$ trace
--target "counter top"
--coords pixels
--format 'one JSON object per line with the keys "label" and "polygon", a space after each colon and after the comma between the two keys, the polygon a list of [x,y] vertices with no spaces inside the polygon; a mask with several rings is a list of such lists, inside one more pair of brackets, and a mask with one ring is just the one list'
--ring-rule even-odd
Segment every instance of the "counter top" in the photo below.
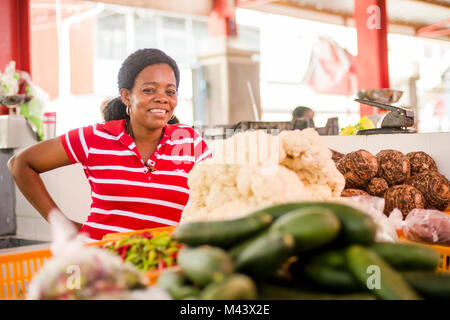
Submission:
{"label": "counter top", "polygon": [[39,244],[29,245],[11,248],[0,249],[0,256],[13,254],[25,252],[34,251],[38,250],[49,249],[51,245],[51,243],[43,243]]}

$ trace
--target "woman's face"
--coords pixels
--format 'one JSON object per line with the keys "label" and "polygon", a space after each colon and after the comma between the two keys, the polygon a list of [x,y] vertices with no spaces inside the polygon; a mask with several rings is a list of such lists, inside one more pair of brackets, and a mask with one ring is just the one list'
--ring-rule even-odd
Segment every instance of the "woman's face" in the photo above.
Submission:
{"label": "woman's face", "polygon": [[163,128],[171,118],[177,105],[177,96],[176,79],[172,68],[167,64],[156,64],[145,67],[135,78],[134,85],[131,91],[127,89],[121,89],[121,95],[124,102],[129,108],[129,114],[132,125],[140,125],[150,130]]}

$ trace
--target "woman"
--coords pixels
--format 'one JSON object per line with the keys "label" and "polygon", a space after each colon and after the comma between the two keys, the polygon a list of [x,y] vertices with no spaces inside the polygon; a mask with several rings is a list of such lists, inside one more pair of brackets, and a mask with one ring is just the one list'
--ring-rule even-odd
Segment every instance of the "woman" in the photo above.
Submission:
{"label": "woman", "polygon": [[120,94],[120,100],[116,101],[124,112],[123,119],[103,123],[72,130],[60,137],[39,143],[28,148],[10,159],[8,166],[17,185],[24,195],[46,220],[50,210],[58,207],[47,191],[39,174],[56,168],[75,163],[81,163],[91,186],[92,203],[90,213],[85,223],[81,227],[80,232],[86,233],[89,239],[98,240],[108,233],[115,232],[123,232],[178,224],[182,211],[188,200],[189,194],[187,183],[187,176],[195,163],[211,156],[203,139],[189,126],[179,124],[173,125],[166,124],[172,117],[177,104],[177,95],[180,78],[179,70],[175,61],[160,50],[154,49],[141,49],[130,55],[123,63],[118,75],[118,83]]}

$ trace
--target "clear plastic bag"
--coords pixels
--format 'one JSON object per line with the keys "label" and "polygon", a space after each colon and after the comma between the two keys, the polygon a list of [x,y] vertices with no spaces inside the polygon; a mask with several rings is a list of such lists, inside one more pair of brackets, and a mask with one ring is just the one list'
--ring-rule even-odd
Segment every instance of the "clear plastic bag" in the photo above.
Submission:
{"label": "clear plastic bag", "polygon": [[374,221],[376,225],[376,229],[375,242],[398,242],[399,240],[395,227],[388,218],[383,212],[384,208],[384,198],[371,196],[355,196],[353,197],[343,198],[339,201],[353,206],[371,216]]}
{"label": "clear plastic bag", "polygon": [[399,223],[399,219],[394,216],[392,219],[397,221],[395,223],[398,229],[402,230],[405,238],[408,240],[436,244],[441,244],[450,245],[450,215],[437,210],[419,209],[412,209],[404,220]]}
{"label": "clear plastic bag", "polygon": [[132,264],[123,262],[121,258],[101,248],[94,246],[84,246],[77,238],[77,232],[73,224],[58,211],[54,210],[50,214],[49,219],[51,226],[53,240],[51,245],[52,257],[45,263],[43,268],[35,275],[29,286],[27,296],[28,300],[45,299],[153,299],[163,300],[170,299],[169,295],[159,287],[147,287],[144,275]]}

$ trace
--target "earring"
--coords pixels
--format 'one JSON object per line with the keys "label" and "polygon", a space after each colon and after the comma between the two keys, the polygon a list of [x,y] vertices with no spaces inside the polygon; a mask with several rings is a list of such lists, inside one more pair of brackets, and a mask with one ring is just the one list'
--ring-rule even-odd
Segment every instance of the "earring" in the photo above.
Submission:
{"label": "earring", "polygon": [[126,113],[129,117],[130,113],[130,108],[128,105],[126,108]]}

